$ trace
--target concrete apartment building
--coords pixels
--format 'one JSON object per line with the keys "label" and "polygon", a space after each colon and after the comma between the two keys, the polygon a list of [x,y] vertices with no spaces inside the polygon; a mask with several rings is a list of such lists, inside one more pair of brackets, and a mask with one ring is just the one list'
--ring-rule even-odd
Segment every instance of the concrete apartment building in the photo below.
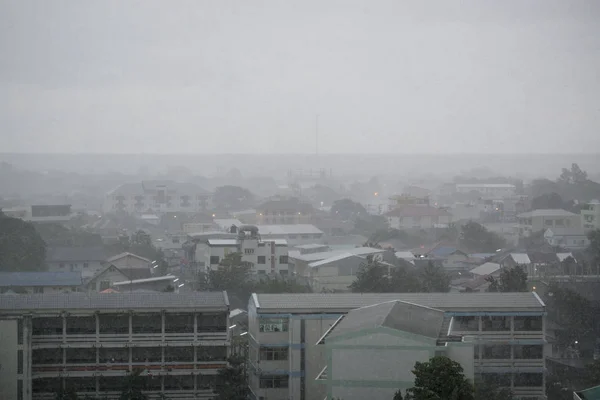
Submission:
{"label": "concrete apartment building", "polygon": [[477,192],[481,195],[483,199],[490,200],[498,200],[513,197],[516,195],[516,186],[512,184],[493,184],[477,183],[475,184],[456,184],[456,192],[466,194],[472,192]]}
{"label": "concrete apartment building", "polygon": [[150,210],[155,213],[178,212],[194,212],[205,211],[209,206],[213,194],[194,184],[177,182],[169,180],[153,180],[134,183],[129,183],[121,185],[107,194],[104,201],[102,209],[104,213],[125,212],[139,214],[143,214]]}
{"label": "concrete apartment building", "polygon": [[461,364],[466,378],[474,381],[474,342],[469,338],[456,335],[448,336],[449,327],[444,311],[397,300],[356,309],[339,318],[318,343],[325,345],[327,364],[316,379],[325,381],[327,389],[327,398],[341,398],[347,400],[380,399],[392,399],[398,389],[405,395],[407,389],[414,386],[414,376],[411,372],[416,362],[425,362],[434,356],[445,356]]}
{"label": "concrete apartment building", "polygon": [[[545,305],[535,293],[434,293],[388,294],[364,293],[320,294],[252,294],[248,305],[249,325],[248,334],[250,343],[249,350],[250,362],[249,383],[254,400],[265,399],[323,400],[327,395],[327,381],[321,374],[328,363],[326,346],[319,344],[324,334],[344,315],[354,309],[397,300],[443,311],[447,336],[473,336],[474,349],[473,366],[475,374],[510,388],[518,399],[544,399],[545,389],[545,359],[548,351],[545,336]],[[365,371],[378,366],[363,364]]]}
{"label": "concrete apartment building", "polygon": [[0,274],[0,293],[4,293],[9,292],[22,294],[45,293],[65,293],[74,292],[80,290],[83,283],[81,273],[77,272],[5,272]]}
{"label": "concrete apartment building", "polygon": [[586,232],[591,230],[600,229],[600,201],[594,200],[586,204],[585,204],[580,212],[584,229]]}
{"label": "concrete apartment building", "polygon": [[264,239],[285,239],[290,246],[319,243],[323,240],[324,233],[318,228],[310,224],[289,224],[285,225],[257,225],[261,236]]}
{"label": "concrete apartment building", "polygon": [[235,229],[235,237],[231,238],[209,238],[204,242],[196,244],[195,256],[195,260],[201,270],[217,269],[220,263],[228,254],[235,253],[240,253],[243,261],[251,264],[253,273],[260,274],[276,274],[284,276],[288,275],[289,268],[288,263],[288,246],[286,240],[282,239],[265,239],[260,235],[257,227],[252,225],[245,225]]}
{"label": "concrete apartment building", "polygon": [[517,215],[518,221],[518,231],[520,236],[525,237],[530,235],[535,232],[544,231],[548,229],[557,228],[561,229],[568,228],[572,229],[577,228],[581,228],[582,225],[581,216],[562,209],[540,209],[523,213]]}
{"label": "concrete apartment building", "polygon": [[72,294],[0,295],[0,399],[5,400],[51,400],[61,386],[75,389],[79,395],[111,400],[118,399],[124,378],[132,369],[142,369],[147,393],[151,399],[158,399],[161,393],[171,399],[212,399],[215,378],[218,370],[226,366],[229,345],[228,322],[229,305],[226,292],[196,293],[182,295],[173,293],[91,294],[76,293]]}

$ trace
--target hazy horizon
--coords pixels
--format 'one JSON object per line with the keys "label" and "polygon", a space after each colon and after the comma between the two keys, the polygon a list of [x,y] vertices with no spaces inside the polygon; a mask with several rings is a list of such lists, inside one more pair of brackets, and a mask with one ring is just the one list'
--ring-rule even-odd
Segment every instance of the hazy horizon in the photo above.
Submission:
{"label": "hazy horizon", "polygon": [[[506,2],[478,0],[456,3],[444,1],[418,2],[347,0],[288,2],[260,0],[249,2],[236,0],[163,2],[159,0],[131,1],[91,0],[87,2],[25,0],[0,2],[0,120],[1,152],[35,153],[216,154],[314,154],[317,150],[323,154],[470,154],[559,153],[584,154],[600,148],[600,78],[600,2],[594,0]],[[316,144],[317,114],[319,138]]]}

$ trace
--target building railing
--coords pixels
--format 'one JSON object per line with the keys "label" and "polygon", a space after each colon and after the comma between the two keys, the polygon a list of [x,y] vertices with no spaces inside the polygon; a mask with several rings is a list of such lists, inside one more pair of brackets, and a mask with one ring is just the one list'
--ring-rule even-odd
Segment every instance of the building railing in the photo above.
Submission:
{"label": "building railing", "polygon": [[[143,391],[143,393],[147,395],[149,400],[159,400],[163,398],[171,399],[190,400],[204,399],[208,400],[214,398],[214,393],[212,389],[199,389],[195,390],[176,390],[154,391]],[[104,392],[101,391],[97,393],[94,391],[88,392],[77,392],[79,398],[83,398],[87,395],[95,398],[98,393],[98,398],[109,400],[117,400],[121,397],[121,392],[110,391]],[[32,400],[54,400],[56,397],[56,393],[32,393]]]}
{"label": "building railing", "polygon": [[103,363],[71,364],[54,364],[36,365],[32,366],[32,376],[35,377],[40,374],[49,375],[64,375],[75,372],[90,372],[94,373],[99,372],[113,371],[117,372],[119,371],[128,372],[133,369],[142,369],[159,375],[180,370],[217,370],[227,367],[227,361],[223,360],[219,361],[215,361],[179,362],[143,362]]}
{"label": "building railing", "polygon": [[35,348],[41,345],[66,343],[67,344],[104,343],[120,343],[124,344],[129,343],[156,342],[176,342],[199,343],[204,345],[212,342],[223,341],[227,341],[228,335],[226,331],[209,331],[211,332],[185,333],[142,333],[122,334],[92,334],[44,335],[40,335],[32,336],[32,346]]}

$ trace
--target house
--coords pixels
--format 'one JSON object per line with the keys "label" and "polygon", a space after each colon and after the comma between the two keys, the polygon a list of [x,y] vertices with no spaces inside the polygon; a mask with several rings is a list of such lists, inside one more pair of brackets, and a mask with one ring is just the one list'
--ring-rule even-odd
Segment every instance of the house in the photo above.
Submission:
{"label": "house", "polygon": [[192,183],[182,183],[169,180],[152,180],[139,182],[123,184],[106,194],[102,209],[104,213],[114,213],[118,211],[139,214],[147,214],[149,210],[160,213],[171,212],[195,212],[204,211],[208,208],[212,194],[204,189]]}
{"label": "house", "polygon": [[290,252],[289,255],[290,271],[299,276],[306,276],[311,263],[324,260],[329,259],[343,255],[350,254],[366,258],[367,256],[385,253],[387,250],[368,247],[356,247],[352,248],[347,248],[339,250],[335,250],[322,252],[303,254],[299,252]]}
{"label": "house", "polygon": [[53,272],[80,272],[83,278],[89,278],[100,272],[106,259],[106,255],[102,246],[93,246],[91,247],[52,247],[47,249],[46,260],[48,271]]}
{"label": "house", "polygon": [[256,218],[257,224],[270,225],[305,224],[311,223],[315,211],[310,204],[302,202],[297,198],[287,198],[281,197],[271,199],[263,203],[256,207]]}
{"label": "house", "polygon": [[148,259],[129,252],[125,252],[108,258],[106,262],[115,266],[118,268],[150,269],[151,260]]}
{"label": "house", "polygon": [[586,232],[593,230],[600,229],[600,201],[596,200],[593,200],[588,203],[584,204],[580,212],[583,226]]}
{"label": "house", "polygon": [[360,268],[367,263],[366,258],[350,253],[343,253],[336,256],[313,262],[308,264],[308,268],[304,271],[304,275],[314,292],[325,292],[329,291],[342,292],[350,292],[349,286],[356,280],[356,275]]}
{"label": "house", "polygon": [[459,193],[464,194],[472,192],[477,192],[483,199],[490,200],[499,200],[508,197],[514,197],[516,194],[516,186],[512,184],[502,184],[480,183],[473,184],[456,184],[456,192]]}
{"label": "house", "polygon": [[517,229],[520,237],[527,237],[533,233],[547,230],[553,228],[581,228],[582,224],[580,215],[561,209],[539,209],[523,213],[517,215],[518,223]]}
{"label": "house", "polygon": [[427,205],[408,205],[393,209],[384,214],[391,228],[400,229],[430,229],[430,228],[446,226],[452,222],[452,214],[445,210]]}
{"label": "house", "polygon": [[562,227],[554,227],[552,228],[548,228],[544,233],[544,237],[547,243],[554,247],[559,247],[571,250],[581,250],[587,248],[590,242],[582,227],[574,227],[570,228]]}
{"label": "house", "polygon": [[417,259],[433,260],[437,260],[441,261],[443,267],[449,271],[463,271],[469,269],[473,263],[468,263],[469,259],[468,253],[450,244],[440,242],[431,246],[427,246],[420,248],[413,249],[411,252],[415,255]]}
{"label": "house", "polygon": [[501,270],[502,266],[499,264],[491,262],[487,262],[471,270],[470,273],[476,277],[483,276],[483,277],[492,276],[498,276]]}
{"label": "house", "polygon": [[29,294],[34,293],[55,293],[76,292],[82,285],[82,279],[81,272],[4,272],[0,274],[0,293],[12,292],[21,294],[25,293]]}
{"label": "house", "polygon": [[309,224],[285,224],[283,225],[257,225],[260,235],[263,240],[282,239],[287,241],[288,245],[293,246],[304,244],[319,243],[323,241],[324,233],[319,229],[313,225]]}
{"label": "house", "polygon": [[113,265],[107,265],[103,270],[93,277],[86,282],[86,286],[89,291],[96,292],[100,292],[111,287],[115,282],[117,282],[132,279],[117,267]]}
{"label": "house", "polygon": [[327,398],[341,398],[349,400],[378,399],[392,399],[398,390],[405,394],[407,389],[414,386],[414,376],[412,370],[416,362],[427,362],[433,354],[446,356],[462,365],[466,379],[474,379],[474,342],[459,336],[448,337],[451,317],[446,317],[444,311],[399,300],[396,300],[355,309],[340,317],[317,343],[324,344],[328,362],[316,379],[326,384],[327,390]]}

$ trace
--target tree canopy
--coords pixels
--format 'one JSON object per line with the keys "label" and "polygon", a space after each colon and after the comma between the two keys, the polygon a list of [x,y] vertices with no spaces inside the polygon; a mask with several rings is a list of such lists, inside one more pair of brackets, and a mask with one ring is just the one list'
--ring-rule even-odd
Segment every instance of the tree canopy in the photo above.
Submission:
{"label": "tree canopy", "polygon": [[518,265],[512,268],[503,268],[498,279],[492,276],[487,277],[486,279],[490,284],[488,288],[488,292],[524,292],[528,291],[527,280],[527,272],[520,266]]}
{"label": "tree canopy", "polygon": [[229,358],[229,366],[218,371],[216,383],[216,400],[246,400],[249,396],[247,373],[246,369],[247,367],[244,358],[240,356],[234,356]]}
{"label": "tree canopy", "polygon": [[124,380],[122,391],[119,397],[119,400],[148,400],[148,396],[141,391],[144,389],[145,382],[144,379],[141,375],[142,373],[142,369],[135,369],[126,376]]}
{"label": "tree canopy", "polygon": [[247,189],[237,186],[227,185],[223,186],[217,187],[213,195],[213,203],[219,208],[223,208],[229,210],[240,210],[254,206],[255,200],[255,196]]}
{"label": "tree canopy", "polygon": [[505,240],[497,234],[488,231],[485,227],[478,223],[473,221],[469,221],[461,227],[460,245],[474,252],[489,253],[493,252],[506,246]]}
{"label": "tree canopy", "polygon": [[416,362],[412,372],[415,376],[415,386],[407,390],[408,397],[413,400],[474,400],[474,390],[473,386],[464,375],[462,366],[457,362],[445,356],[436,356],[425,362]]}
{"label": "tree canopy", "polygon": [[360,203],[352,201],[353,200],[347,198],[334,201],[331,210],[331,214],[335,217],[344,220],[354,220],[357,218],[369,216],[366,210]]}
{"label": "tree canopy", "polygon": [[8,217],[0,212],[0,271],[4,272],[33,271],[41,271],[45,269],[46,245],[44,241],[36,230],[33,224],[17,218]]}

